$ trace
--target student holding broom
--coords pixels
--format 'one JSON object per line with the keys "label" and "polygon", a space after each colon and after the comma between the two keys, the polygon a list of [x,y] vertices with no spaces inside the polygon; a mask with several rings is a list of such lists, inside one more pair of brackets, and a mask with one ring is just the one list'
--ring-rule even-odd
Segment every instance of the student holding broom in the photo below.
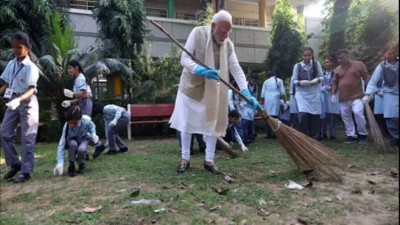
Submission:
{"label": "student holding broom", "polygon": [[[352,115],[353,112],[356,124],[357,122],[358,140],[359,145],[367,143],[367,136],[368,134],[366,126],[366,120],[364,114],[364,105],[362,99],[364,95],[362,85],[362,80],[366,85],[370,78],[366,67],[364,63],[360,61],[351,60],[349,51],[345,49],[336,51],[336,56],[340,65],[336,67],[332,83],[332,95],[331,99],[332,103],[339,104],[341,117],[344,123],[347,137],[345,143],[352,143],[357,141],[355,127]],[[339,103],[336,95],[337,91],[339,91]]]}
{"label": "student holding broom", "polygon": [[183,52],[181,58],[181,63],[184,67],[181,77],[174,110],[170,120],[171,128],[178,129],[181,133],[182,149],[182,157],[177,172],[182,173],[189,169],[190,165],[190,142],[192,133],[199,133],[204,135],[206,144],[206,151],[204,164],[204,168],[212,173],[217,174],[221,173],[215,164],[214,159],[216,144],[218,137],[225,135],[226,129],[228,122],[228,87],[219,82],[220,79],[228,80],[230,72],[238,85],[243,95],[251,101],[253,106],[260,107],[256,99],[252,96],[247,88],[246,78],[239,64],[235,53],[234,46],[228,37],[232,26],[232,17],[228,11],[221,10],[213,16],[211,26],[203,26],[195,27],[190,34],[185,45],[185,49],[192,54],[200,61],[212,69],[208,69],[197,63],[188,53]]}
{"label": "student holding broom", "polygon": [[320,63],[314,59],[313,49],[309,47],[305,47],[302,52],[303,61],[295,65],[293,69],[292,81],[296,88],[295,98],[297,103],[299,119],[298,130],[303,133],[315,139],[315,140],[319,140],[320,132],[320,125],[321,103],[319,91],[320,82],[324,79],[322,73],[322,69]]}
{"label": "student holding broom", "polygon": [[365,102],[369,102],[376,91],[379,82],[382,80],[382,86],[380,90],[383,96],[383,112],[387,128],[390,135],[392,139],[391,143],[396,146],[399,146],[399,63],[397,58],[398,52],[398,46],[392,45],[394,46],[390,46],[388,51],[386,54],[384,61],[377,66],[366,89],[365,95],[362,100]]}

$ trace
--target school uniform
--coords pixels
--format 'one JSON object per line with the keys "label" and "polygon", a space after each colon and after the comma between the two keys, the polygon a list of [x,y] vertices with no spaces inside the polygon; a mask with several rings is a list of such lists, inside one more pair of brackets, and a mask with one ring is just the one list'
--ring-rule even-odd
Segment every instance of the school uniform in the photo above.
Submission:
{"label": "school uniform", "polygon": [[290,124],[293,128],[298,129],[298,111],[297,102],[294,96],[296,91],[296,87],[293,83],[292,79],[294,78],[292,76],[290,83],[290,92],[289,90],[290,97],[289,102],[290,120]]}
{"label": "school uniform", "polygon": [[[103,117],[105,124],[106,132],[106,136],[108,143],[109,151],[117,151],[117,145],[119,149],[127,150],[127,146],[126,145],[122,140],[119,135],[120,132],[124,130],[127,126],[130,120],[130,116],[126,109],[116,105],[110,104],[111,105],[106,105],[103,110]],[[115,119],[117,122],[115,126],[109,126],[110,122]]]}
{"label": "school uniform", "polygon": [[[331,89],[332,87],[333,71],[329,72],[326,71],[322,74],[324,75],[324,79],[321,83],[321,89],[320,93],[322,98],[322,109],[325,116],[321,121],[321,136],[327,136],[327,129],[329,126],[329,132],[331,140],[336,138],[336,129],[337,131],[336,125],[337,117],[339,114],[340,109],[339,108],[339,104],[337,103],[332,103],[331,101],[332,93],[332,89],[328,90],[324,90],[324,86],[329,86]],[[336,93],[336,97],[338,100],[339,96],[339,92]]]}
{"label": "school uniform", "polygon": [[[254,98],[258,99],[258,88],[257,84],[253,85],[252,86],[249,82],[248,84],[248,88],[250,93]],[[251,134],[250,139],[253,140],[257,137],[257,133],[256,132],[254,119],[253,119],[250,125],[252,130]],[[257,113],[257,111],[254,111],[254,117]]]}
{"label": "school uniform", "polygon": [[399,139],[399,69],[399,63],[397,62],[393,64],[384,61],[384,62],[378,65],[375,70],[367,86],[365,94],[368,95],[375,93],[379,80],[383,79],[381,91],[383,92],[383,115],[385,119],[387,128],[390,136],[398,141]]}
{"label": "school uniform", "polygon": [[82,114],[85,115],[91,116],[91,115],[93,104],[91,97],[92,97],[92,92],[90,86],[87,82],[85,77],[81,72],[76,78],[74,81],[73,90],[74,93],[80,93],[84,90],[86,90],[88,97],[79,99],[79,105],[81,109]]}
{"label": "school uniform", "polygon": [[[306,134],[315,139],[319,139],[320,131],[320,123],[321,107],[322,109],[319,93],[320,84],[319,83],[315,85],[306,86],[296,85],[296,92],[294,96],[296,100],[298,109],[299,117],[299,123],[298,130]],[[313,68],[312,64],[306,64],[302,61],[294,66],[293,73],[292,77],[293,77],[292,81],[295,85],[298,81],[306,80],[310,81],[316,78],[323,78],[321,66],[318,61],[314,61],[316,65],[317,73],[316,77],[313,77]]]}
{"label": "school uniform", "polygon": [[57,150],[57,154],[56,158],[57,160],[57,164],[64,164],[64,153],[66,144],[68,143],[69,162],[73,164],[77,158],[77,160],[79,165],[83,164],[87,153],[88,145],[91,144],[98,146],[103,145],[99,140],[97,143],[93,143],[92,138],[96,133],[95,124],[92,122],[90,117],[84,114],[77,127],[74,128],[68,127],[68,135],[67,132],[67,128],[68,124],[66,122],[62,131],[62,135],[59,142]]}
{"label": "school uniform", "polygon": [[254,120],[255,110],[251,107],[246,106],[247,103],[243,100],[242,99],[242,103],[240,107],[241,118],[241,122],[242,133],[241,137],[245,142],[249,142],[253,140],[254,136],[253,129],[254,124]]}
{"label": "school uniform", "polygon": [[[262,87],[261,96],[264,100],[264,108],[265,110],[268,114],[269,115],[274,118],[278,118],[280,114],[281,103],[280,100],[282,96],[284,96],[285,91],[283,81],[275,76],[272,76],[264,82]],[[266,122],[267,138],[274,136],[272,130],[268,124]]]}
{"label": "school uniform", "polygon": [[[4,116],[1,127],[1,144],[3,148],[6,165],[13,167],[19,165],[21,168],[21,173],[26,174],[32,173],[34,168],[34,147],[38,130],[39,118],[39,106],[37,98],[34,93],[32,96],[20,102],[20,105],[15,110],[7,109]],[[0,78],[9,84],[9,88],[12,89],[12,94],[10,100],[20,97],[23,94],[29,89],[29,86],[37,86],[37,82],[39,78],[39,69],[30,59],[28,55],[19,64],[16,58],[8,63]],[[16,150],[14,139],[16,135],[16,127],[19,122],[21,125],[21,161],[18,157],[18,154]]]}

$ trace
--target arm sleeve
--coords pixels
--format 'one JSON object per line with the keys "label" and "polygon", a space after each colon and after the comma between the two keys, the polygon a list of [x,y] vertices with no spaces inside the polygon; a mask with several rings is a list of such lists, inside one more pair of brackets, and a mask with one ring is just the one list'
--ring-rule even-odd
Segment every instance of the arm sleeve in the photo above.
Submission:
{"label": "arm sleeve", "polygon": [[262,86],[261,93],[261,97],[260,95],[261,98],[265,98],[266,86],[266,82],[265,80]]}
{"label": "arm sleeve", "polygon": [[233,99],[233,92],[230,88],[228,91],[228,103],[229,109],[230,111],[235,109]]}
{"label": "arm sleeve", "polygon": [[118,108],[116,108],[115,113],[114,120],[118,120],[121,116],[123,111],[124,111],[124,109]]}
{"label": "arm sleeve", "polygon": [[37,66],[32,63],[34,65],[30,65],[28,69],[28,74],[29,74],[28,78],[27,83],[28,86],[32,86],[36,87],[37,86],[37,82],[39,78],[39,70]]}
{"label": "arm sleeve", "polygon": [[12,76],[11,72],[12,74],[11,70],[14,60],[13,60],[9,62],[6,67],[1,76],[1,79],[5,81],[6,83],[10,84],[12,77],[10,76]]}
{"label": "arm sleeve", "polygon": [[338,75],[335,71],[334,69],[333,73],[332,84],[332,94],[335,95],[336,93],[337,88],[338,84]]}
{"label": "arm sleeve", "polygon": [[[188,70],[189,70],[190,73],[194,74],[194,71],[195,69],[198,64],[192,60],[192,59],[187,53],[183,51],[181,57],[181,65]],[[192,30],[192,31],[189,35],[186,42],[185,47],[186,50],[193,54],[195,50],[195,38],[196,28]]]}
{"label": "arm sleeve", "polygon": [[281,97],[287,96],[286,95],[284,87],[284,84],[282,80],[281,79],[279,80],[280,86],[279,84],[280,88],[280,91]]}
{"label": "arm sleeve", "polygon": [[365,83],[364,88],[367,85],[371,77],[370,76],[366,67],[364,63],[360,62],[361,64],[361,75],[364,81],[364,85]]}
{"label": "arm sleeve", "polygon": [[381,64],[379,64],[374,71],[370,80],[368,83],[365,93],[366,95],[370,95],[374,94],[377,88],[377,84],[380,79],[382,75],[382,69]]}
{"label": "arm sleeve", "polygon": [[229,70],[229,71],[232,75],[237,83],[240,90],[241,91],[248,88],[246,78],[242,68],[241,67],[238,61],[236,53],[235,54],[233,43],[229,42],[228,44],[230,49],[228,52],[230,52],[228,60]]}
{"label": "arm sleeve", "polygon": [[295,65],[293,69],[291,81],[293,85],[296,85],[298,82],[298,68],[296,68],[300,65],[298,63],[296,64]]}
{"label": "arm sleeve", "polygon": [[237,142],[240,146],[244,145],[242,140],[235,126],[234,129],[235,134],[234,135]]}
{"label": "arm sleeve", "polygon": [[56,155],[57,164],[63,164],[64,162],[64,152],[66,141],[66,136],[65,138],[66,132],[65,134],[66,130],[67,123],[65,123],[65,124],[62,131],[62,135],[59,142],[57,150],[57,157]]}

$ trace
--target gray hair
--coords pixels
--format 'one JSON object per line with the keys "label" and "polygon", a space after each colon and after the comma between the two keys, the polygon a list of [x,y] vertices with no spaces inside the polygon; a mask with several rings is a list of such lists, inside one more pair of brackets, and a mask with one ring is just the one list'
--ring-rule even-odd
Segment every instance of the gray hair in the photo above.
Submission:
{"label": "gray hair", "polygon": [[215,14],[214,15],[212,19],[212,23],[218,23],[223,21],[228,22],[231,24],[232,24],[232,17],[230,13],[228,11],[224,10],[221,10],[219,11]]}

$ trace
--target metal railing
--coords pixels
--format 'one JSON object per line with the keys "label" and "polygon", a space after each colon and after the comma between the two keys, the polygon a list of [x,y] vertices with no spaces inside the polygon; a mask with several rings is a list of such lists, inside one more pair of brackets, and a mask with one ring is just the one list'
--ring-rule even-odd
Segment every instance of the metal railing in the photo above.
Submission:
{"label": "metal railing", "polygon": [[160,17],[167,18],[168,16],[168,11],[166,9],[158,8],[151,8],[147,7],[145,8],[146,14],[146,16],[156,17]]}
{"label": "metal railing", "polygon": [[70,3],[70,8],[81,9],[88,10],[92,10],[94,7],[96,1],[94,0],[71,0]]}

